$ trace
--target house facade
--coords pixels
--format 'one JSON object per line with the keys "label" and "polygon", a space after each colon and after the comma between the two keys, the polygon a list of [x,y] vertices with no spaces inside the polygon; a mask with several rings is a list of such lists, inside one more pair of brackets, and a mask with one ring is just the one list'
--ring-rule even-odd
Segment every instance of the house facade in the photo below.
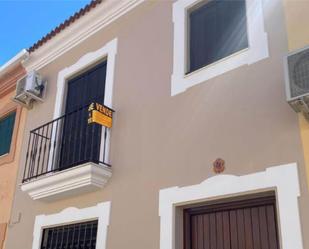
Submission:
{"label": "house facade", "polygon": [[108,0],[92,2],[35,44],[29,49],[30,57],[24,64],[27,73],[36,71],[47,85],[44,101],[35,103],[26,121],[11,221],[7,234],[6,249],[27,248],[37,249],[58,248],[143,248],[178,249],[239,248],[298,249],[309,248],[309,240],[305,233],[309,228],[309,203],[307,174],[298,117],[285,101],[283,58],[289,50],[287,3],[280,0],[199,1],[195,0],[155,1],[129,0],[117,1]]}
{"label": "house facade", "polygon": [[23,139],[23,132],[27,111],[12,100],[15,93],[16,82],[27,73],[26,72],[21,63],[21,62],[27,58],[28,53],[26,51],[22,51],[0,68],[0,249],[4,248],[7,228],[10,224],[10,218],[13,202],[15,189],[20,156],[21,146]]}

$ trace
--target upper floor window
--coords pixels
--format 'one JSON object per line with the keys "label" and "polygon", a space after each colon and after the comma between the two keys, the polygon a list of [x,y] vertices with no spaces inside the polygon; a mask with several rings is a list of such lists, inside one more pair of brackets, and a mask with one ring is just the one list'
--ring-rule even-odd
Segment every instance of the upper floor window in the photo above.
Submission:
{"label": "upper floor window", "polygon": [[203,2],[189,9],[188,14],[188,28],[189,60],[188,71],[189,73],[220,60],[248,47],[247,29],[246,6],[245,0],[213,0],[211,1]]}
{"label": "upper floor window", "polygon": [[268,46],[268,38],[265,30],[264,17],[264,9],[269,7],[263,5],[263,0],[176,0],[173,4],[174,41],[173,58],[173,71],[171,79],[171,95],[175,95],[185,91],[189,88],[195,85],[206,82],[211,79],[243,66],[252,64],[268,57],[269,57]]}
{"label": "upper floor window", "polygon": [[11,151],[10,150],[12,138],[14,127],[16,112],[13,112],[2,118],[0,118],[0,156],[7,154]]}

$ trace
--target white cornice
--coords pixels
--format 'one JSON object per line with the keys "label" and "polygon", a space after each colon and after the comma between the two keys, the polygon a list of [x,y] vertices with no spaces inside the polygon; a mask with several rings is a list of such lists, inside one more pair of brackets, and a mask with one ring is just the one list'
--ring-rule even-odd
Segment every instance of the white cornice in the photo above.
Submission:
{"label": "white cornice", "polygon": [[100,5],[99,5],[93,10],[58,34],[39,48],[30,54],[30,59],[24,65],[27,71],[38,70],[51,62],[63,54],[79,44],[103,28],[141,3],[146,0],[124,0],[120,1],[116,0],[106,0]]}

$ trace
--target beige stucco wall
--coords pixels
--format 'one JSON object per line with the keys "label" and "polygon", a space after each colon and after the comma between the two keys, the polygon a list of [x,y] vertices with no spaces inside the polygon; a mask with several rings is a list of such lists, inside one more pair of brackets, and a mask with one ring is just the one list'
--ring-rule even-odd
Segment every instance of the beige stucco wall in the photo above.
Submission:
{"label": "beige stucco wall", "polygon": [[[118,46],[115,73],[113,107],[116,110],[111,142],[111,159],[113,175],[109,183],[103,190],[49,203],[34,201],[17,186],[13,216],[14,221],[21,213],[21,220],[9,228],[7,249],[31,248],[35,215],[56,213],[68,207],[87,207],[103,201],[112,201],[112,206],[107,241],[107,249],[127,248],[144,249],[159,249],[159,227],[158,204],[159,190],[167,187],[197,184],[214,175],[211,164],[218,156],[226,160],[226,174],[242,175],[264,170],[268,167],[293,162],[298,162],[301,189],[300,208],[304,241],[304,248],[309,248],[309,240],[304,231],[309,231],[309,200],[305,177],[305,170],[297,116],[285,101],[283,68],[282,59],[288,48],[285,28],[283,6],[281,0],[264,1],[265,28],[268,34],[270,57],[253,65],[242,67],[210,80],[174,97],[170,96],[173,50],[172,1],[147,1],[50,64],[39,71],[48,81],[48,90],[45,104],[36,105],[29,113],[25,130],[27,138],[30,130],[52,119],[55,99],[57,75],[60,70],[75,63],[85,53],[96,50],[112,39],[118,36]],[[27,139],[23,141],[23,151],[20,169],[24,164]],[[17,185],[21,182],[22,170],[20,170]]]}

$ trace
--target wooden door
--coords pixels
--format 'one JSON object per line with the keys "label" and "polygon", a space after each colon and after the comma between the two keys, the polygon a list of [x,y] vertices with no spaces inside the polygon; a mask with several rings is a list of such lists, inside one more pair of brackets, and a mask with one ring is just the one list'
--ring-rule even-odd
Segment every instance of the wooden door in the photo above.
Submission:
{"label": "wooden door", "polygon": [[98,163],[100,154],[101,130],[102,130],[101,126],[95,124],[87,125],[88,113],[88,105],[93,102],[104,104],[105,83],[106,73],[106,61],[92,68],[79,76],[68,81],[68,87],[66,103],[66,116],[64,120],[63,130],[61,151],[59,167],[60,169],[64,169],[87,162],[93,162]]}
{"label": "wooden door", "polygon": [[275,199],[274,197],[266,197],[264,198],[254,199],[200,207],[188,209],[184,210],[184,239],[185,249],[279,249],[277,229]]}

